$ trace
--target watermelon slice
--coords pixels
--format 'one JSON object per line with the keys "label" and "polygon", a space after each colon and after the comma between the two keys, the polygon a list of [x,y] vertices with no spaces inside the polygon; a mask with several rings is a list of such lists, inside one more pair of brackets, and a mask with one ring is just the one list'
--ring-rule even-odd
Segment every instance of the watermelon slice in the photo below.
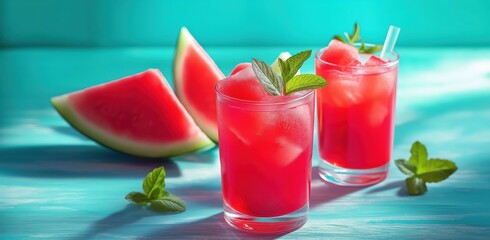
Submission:
{"label": "watermelon slice", "polygon": [[218,138],[216,107],[216,97],[215,86],[217,82],[225,77],[215,63],[185,27],[182,27],[178,40],[176,53],[174,61],[174,84],[177,96],[201,129],[213,140],[217,142]]}
{"label": "watermelon slice", "polygon": [[197,150],[204,147],[213,145],[212,141],[202,132],[180,103],[163,75],[157,69],[151,69],[144,72],[75,92],[52,98],[51,102],[60,115],[76,129],[93,140],[109,148],[132,155],[146,157],[167,157]]}

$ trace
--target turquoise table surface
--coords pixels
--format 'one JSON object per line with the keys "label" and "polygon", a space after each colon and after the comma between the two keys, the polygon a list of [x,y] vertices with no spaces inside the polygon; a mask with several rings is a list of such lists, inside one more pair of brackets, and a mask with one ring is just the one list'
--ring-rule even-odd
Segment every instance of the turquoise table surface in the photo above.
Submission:
{"label": "turquoise table surface", "polygon": [[[170,81],[174,48],[19,48],[0,50],[0,103],[3,109],[0,114],[0,239],[184,239],[188,238],[207,239],[279,238],[290,239],[349,239],[490,239],[490,48],[399,48],[401,57],[397,101],[395,139],[392,159],[408,158],[410,146],[417,139],[428,145],[429,156],[453,159],[460,169],[446,181],[429,185],[429,191],[423,196],[415,197],[407,196],[403,176],[392,163],[389,176],[384,182],[368,187],[340,187],[322,182],[316,174],[317,149],[314,150],[309,220],[301,229],[287,234],[263,236],[249,235],[229,228],[223,219],[218,151],[216,147],[206,151],[165,159],[150,160],[127,156],[101,147],[74,130],[52,109],[49,103],[50,97],[141,71],[150,68],[160,68]],[[141,181],[150,170],[163,164],[167,171],[167,189],[187,202],[187,212],[173,215],[162,215],[128,203],[124,198],[128,192],[141,189]],[[285,48],[206,48],[226,74],[239,62],[255,57],[270,61],[281,51],[297,52],[307,47]],[[313,72],[313,63],[310,58],[303,71]],[[320,46],[308,46],[316,50]]]}

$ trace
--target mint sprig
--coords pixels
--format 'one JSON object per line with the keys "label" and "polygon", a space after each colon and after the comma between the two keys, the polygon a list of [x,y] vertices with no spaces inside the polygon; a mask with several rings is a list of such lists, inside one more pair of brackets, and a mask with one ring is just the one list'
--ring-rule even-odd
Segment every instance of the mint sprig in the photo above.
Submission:
{"label": "mint sprig", "polygon": [[144,180],[142,186],[145,193],[132,191],[126,195],[125,199],[137,205],[143,206],[147,206],[148,203],[150,203],[150,208],[154,210],[159,212],[170,213],[176,213],[185,211],[186,209],[185,203],[180,199],[174,195],[167,191],[165,191],[165,181],[164,181],[166,174],[163,166],[155,169],[148,174]]}
{"label": "mint sprig", "polygon": [[282,95],[282,94],[284,90],[284,82],[279,75],[276,74],[271,67],[264,62],[260,60],[253,58],[252,61],[252,67],[259,81],[266,90],[268,92],[273,95]]}
{"label": "mint sprig", "polygon": [[146,195],[146,194],[140,192],[136,192],[134,191],[129,193],[128,193],[125,198],[127,200],[137,205],[144,206],[145,206],[148,204],[149,200]]}
{"label": "mint sprig", "polygon": [[[334,35],[333,39],[335,39],[353,46],[357,42],[362,39],[360,35],[360,28],[358,23],[356,22],[354,26],[353,33],[351,34],[346,33],[348,32],[344,32],[345,38],[345,40],[342,36],[338,35]],[[359,53],[364,53],[371,54],[382,50],[382,46],[380,45],[375,45],[368,48],[366,48],[364,40],[363,39],[360,48],[358,49]]]}
{"label": "mint sprig", "polygon": [[151,203],[150,208],[156,211],[162,212],[166,212],[170,209],[176,212],[182,212],[186,210],[186,207],[184,202],[180,199],[174,195],[168,192],[165,193],[168,193],[164,196],[156,200],[152,200]]}
{"label": "mint sprig", "polygon": [[423,195],[427,190],[426,183],[433,183],[440,182],[446,179],[458,169],[455,163],[449,160],[435,158],[433,159],[428,159],[428,153],[426,147],[418,141],[413,143],[410,153],[412,154],[408,161],[403,159],[399,159],[394,162],[401,172],[409,177],[405,180],[407,187],[407,189],[410,195]]}
{"label": "mint sprig", "polygon": [[286,61],[278,57],[278,61],[280,70],[280,75],[275,72],[274,71],[271,66],[260,60],[253,58],[252,61],[252,67],[259,81],[267,92],[272,95],[278,96],[283,95],[288,95],[294,92],[311,89],[321,88],[326,85],[326,81],[323,77],[313,74],[302,74],[296,75],[296,74],[304,63],[311,55],[312,50],[306,50],[290,57]]}
{"label": "mint sprig", "polygon": [[278,58],[279,64],[281,71],[281,75],[283,79],[286,83],[295,76],[295,75],[307,59],[311,56],[312,50],[306,50],[292,56],[286,60],[285,61],[280,58]]}
{"label": "mint sprig", "polygon": [[164,179],[166,175],[163,167],[160,167],[155,169],[147,175],[143,182],[142,186],[146,196],[149,196],[149,199],[157,199],[163,196],[165,184]]}
{"label": "mint sprig", "polygon": [[326,85],[326,81],[322,78],[314,74],[302,74],[292,77],[287,83],[286,81],[286,85],[285,94],[287,95],[291,94],[293,92],[301,91],[309,89],[314,89],[325,86]]}

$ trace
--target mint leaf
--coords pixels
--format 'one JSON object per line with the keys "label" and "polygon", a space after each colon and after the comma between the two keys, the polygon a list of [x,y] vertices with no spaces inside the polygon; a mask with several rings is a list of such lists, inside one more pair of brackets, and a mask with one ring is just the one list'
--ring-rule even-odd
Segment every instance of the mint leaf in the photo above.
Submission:
{"label": "mint leaf", "polygon": [[148,204],[149,200],[144,193],[138,192],[131,192],[126,195],[125,199],[133,203],[138,205],[145,206]]}
{"label": "mint leaf", "polygon": [[175,213],[182,212],[186,210],[186,206],[184,202],[180,199],[177,197],[173,195],[168,193],[168,194],[156,200],[152,200],[150,206],[150,208],[154,210],[159,212],[170,213]]}
{"label": "mint leaf", "polygon": [[428,154],[426,147],[418,141],[414,142],[410,151],[412,155],[409,160],[400,159],[395,161],[396,165],[401,172],[409,176],[406,180],[407,189],[410,195],[421,195],[427,191],[426,183],[434,183],[442,181],[446,179],[458,169],[455,163],[449,160],[441,159],[431,159],[427,160]]}
{"label": "mint leaf", "polygon": [[352,44],[360,40],[360,28],[358,23],[356,22],[354,26],[353,34],[349,35],[349,43]]}
{"label": "mint leaf", "polygon": [[406,178],[406,184],[408,192],[411,195],[420,195],[424,194],[427,190],[427,187],[425,183],[421,178],[417,177]]}
{"label": "mint leaf", "polygon": [[286,82],[285,80],[287,77],[290,71],[290,65],[285,61],[281,59],[278,59],[278,61],[280,69],[280,73],[284,81],[285,82]]}
{"label": "mint leaf", "polygon": [[312,51],[311,50],[308,50],[301,52],[284,60],[285,59],[278,58],[278,64],[280,68],[280,72],[283,80],[284,82],[288,82],[291,78],[298,74],[301,67],[304,63],[311,55]]}
{"label": "mint leaf", "polygon": [[146,195],[146,196],[150,197],[151,200],[156,199],[157,199],[163,195],[164,191],[165,184],[164,179],[166,175],[163,167],[159,167],[150,172],[146,177],[143,182],[143,189]]}
{"label": "mint leaf", "polygon": [[290,80],[286,83],[286,95],[289,95],[290,93],[309,89],[313,89],[320,88],[326,85],[326,82],[324,78],[320,76],[313,74],[301,74],[296,76],[295,76]]}
{"label": "mint leaf", "polygon": [[163,188],[157,188],[155,189],[150,193],[149,198],[151,200],[158,199],[162,197],[163,197],[165,192]]}
{"label": "mint leaf", "polygon": [[334,35],[333,39],[335,39],[344,43],[347,43],[342,36],[338,35]]}
{"label": "mint leaf", "polygon": [[363,39],[362,41],[361,46],[358,51],[360,52],[358,53],[364,53],[366,49],[365,48],[365,43]]}
{"label": "mint leaf", "polygon": [[264,62],[260,60],[253,58],[252,61],[252,67],[259,81],[264,87],[266,91],[272,95],[283,95],[284,87],[284,83],[280,76],[279,76],[273,71],[271,67]]}
{"label": "mint leaf", "polygon": [[409,160],[409,162],[413,165],[417,167],[417,169],[418,169],[420,165],[425,163],[427,161],[428,157],[428,155],[426,147],[418,141],[414,142],[410,151],[412,155],[411,156]]}
{"label": "mint leaf", "polygon": [[164,190],[165,184],[164,180],[165,176],[165,171],[163,167],[159,167],[151,171],[146,177],[143,182],[143,188],[145,193],[137,192],[131,192],[126,195],[125,199],[133,203],[141,206],[145,206],[150,202],[150,208],[156,211],[167,213],[176,213],[180,212],[185,211],[186,207],[184,202],[180,199],[174,195]]}
{"label": "mint leaf", "polygon": [[421,178],[426,182],[432,183],[433,182],[439,182],[445,180],[457,170],[457,167],[455,163],[449,160],[439,159],[431,159],[417,169],[417,172],[420,178]]}
{"label": "mint leaf", "polygon": [[259,81],[263,86],[267,92],[273,95],[288,95],[293,92],[309,89],[313,89],[322,87],[326,85],[326,80],[321,77],[314,74],[297,74],[304,63],[311,55],[312,51],[310,49],[299,53],[284,60],[280,56],[277,60],[277,64],[280,70],[281,76],[280,76],[270,67],[265,62],[252,58],[252,67]]}
{"label": "mint leaf", "polygon": [[375,45],[366,49],[361,52],[360,50],[359,53],[363,53],[370,54],[380,51],[381,51],[383,46],[381,45]]}
{"label": "mint leaf", "polygon": [[361,53],[371,54],[376,52],[381,51],[383,46],[379,45],[375,45],[370,47],[366,49],[365,43],[363,39],[360,47],[358,51]]}
{"label": "mint leaf", "polygon": [[399,170],[406,175],[407,175],[410,177],[412,177],[416,175],[417,168],[408,161],[403,159],[399,159],[395,161],[395,163]]}
{"label": "mint leaf", "polygon": [[283,69],[281,64],[281,72],[283,79],[286,83],[296,74],[307,59],[311,56],[312,50],[307,50],[302,52],[301,52],[294,55],[287,59],[285,62],[288,66],[289,71],[285,72],[282,71]]}
{"label": "mint leaf", "polygon": [[[347,32],[344,32],[345,37],[346,41],[342,36],[338,35],[334,35],[333,39],[335,39],[344,43],[346,43],[352,46],[360,40],[361,40],[360,31],[360,27],[358,23],[357,22],[354,24],[354,28],[352,34],[348,34]],[[359,53],[363,53],[370,54],[383,50],[381,45],[375,45],[368,48],[367,47],[367,50],[363,39],[361,46],[358,50]]]}

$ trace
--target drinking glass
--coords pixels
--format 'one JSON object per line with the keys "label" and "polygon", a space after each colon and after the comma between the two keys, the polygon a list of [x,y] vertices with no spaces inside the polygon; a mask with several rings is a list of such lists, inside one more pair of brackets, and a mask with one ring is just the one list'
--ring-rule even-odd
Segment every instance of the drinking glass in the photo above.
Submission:
{"label": "drinking glass", "polygon": [[[319,165],[319,174],[323,179],[339,185],[358,186],[375,184],[384,180],[387,176],[392,149],[394,133],[394,120],[396,89],[399,58],[397,52],[387,52],[384,57],[388,61],[380,65],[372,66],[363,65],[355,66],[342,66],[323,61],[320,57],[326,48],[322,48],[315,55],[315,66],[316,74],[326,78],[328,83],[324,88],[317,90],[318,145],[320,158]],[[361,59],[371,57],[368,55],[360,54]]]}
{"label": "drinking glass", "polygon": [[227,223],[233,227],[246,231],[264,233],[291,231],[301,227],[307,220],[309,196],[310,196],[311,166],[314,120],[314,91],[305,91],[287,96],[275,96],[266,101],[250,101],[234,98],[221,93],[219,83],[216,88],[219,137],[219,146],[222,182],[222,192],[224,203],[224,217]]}

